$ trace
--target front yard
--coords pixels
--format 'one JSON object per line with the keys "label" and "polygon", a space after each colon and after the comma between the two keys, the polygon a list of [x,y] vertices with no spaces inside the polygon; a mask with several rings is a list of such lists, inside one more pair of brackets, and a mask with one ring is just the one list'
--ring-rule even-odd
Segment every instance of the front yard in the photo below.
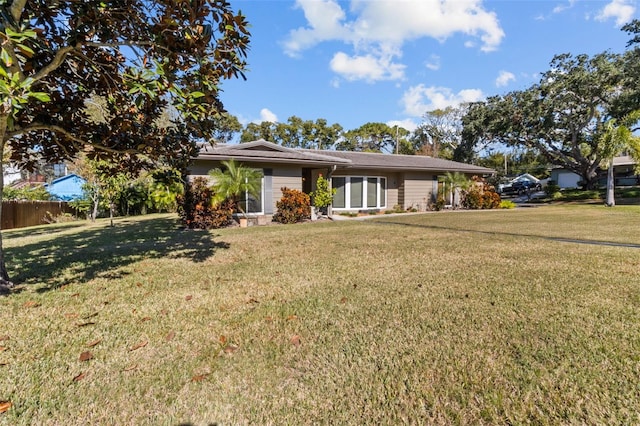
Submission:
{"label": "front yard", "polygon": [[210,232],[180,230],[173,215],[118,219],[113,229],[104,222],[23,229],[4,232],[9,268],[20,285],[15,293],[0,299],[0,400],[12,404],[0,417],[0,424],[318,424],[397,424],[401,423],[510,424],[632,424],[640,422],[640,206],[546,206],[527,209],[384,216],[365,221],[346,221],[229,229]]}

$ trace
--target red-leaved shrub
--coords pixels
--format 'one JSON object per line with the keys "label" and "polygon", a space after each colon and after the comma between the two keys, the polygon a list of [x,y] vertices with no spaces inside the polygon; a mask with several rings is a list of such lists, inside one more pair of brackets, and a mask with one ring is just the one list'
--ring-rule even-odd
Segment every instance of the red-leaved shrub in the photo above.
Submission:
{"label": "red-leaved shrub", "polygon": [[180,218],[184,225],[191,229],[206,229],[219,228],[228,226],[234,222],[232,216],[235,206],[233,201],[227,200],[214,206],[212,204],[213,191],[209,188],[207,179],[199,177],[190,182],[184,194],[177,197],[178,205],[178,213]]}
{"label": "red-leaved shrub", "polygon": [[309,195],[295,189],[281,188],[283,196],[282,196],[281,200],[276,203],[277,211],[273,216],[273,220],[280,223],[287,224],[295,223],[310,219],[311,214],[310,205],[310,199]]}

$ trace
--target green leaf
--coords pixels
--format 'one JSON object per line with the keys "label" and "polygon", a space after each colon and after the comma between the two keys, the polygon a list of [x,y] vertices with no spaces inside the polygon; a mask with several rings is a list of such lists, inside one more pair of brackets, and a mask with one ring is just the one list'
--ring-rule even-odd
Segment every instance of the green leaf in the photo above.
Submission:
{"label": "green leaf", "polygon": [[201,92],[197,91],[193,92],[191,92],[191,97],[195,99],[200,98],[205,96],[205,94]]}
{"label": "green leaf", "polygon": [[3,48],[2,49],[0,53],[0,60],[6,65],[4,66],[11,67],[13,64],[13,62],[8,52]]}
{"label": "green leaf", "polygon": [[44,92],[32,92],[28,94],[30,95],[29,96],[34,98],[41,102],[50,102],[51,100],[50,95]]}

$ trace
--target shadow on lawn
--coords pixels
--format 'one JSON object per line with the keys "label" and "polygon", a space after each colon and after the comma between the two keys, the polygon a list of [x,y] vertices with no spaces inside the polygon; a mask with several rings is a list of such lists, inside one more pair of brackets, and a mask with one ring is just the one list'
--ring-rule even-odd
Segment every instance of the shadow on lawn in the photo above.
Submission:
{"label": "shadow on lawn", "polygon": [[[6,249],[5,254],[9,273],[15,284],[39,284],[45,285],[37,291],[47,291],[71,282],[85,282],[97,277],[108,278],[118,278],[128,273],[121,268],[133,263],[146,259],[169,258],[184,258],[196,262],[202,262],[214,255],[217,250],[230,248],[228,243],[214,241],[214,235],[206,231],[183,230],[174,218],[153,218],[149,219],[124,220],[118,221],[114,227],[103,227],[91,228],[70,234],[64,233],[55,238],[18,247]],[[49,229],[54,232],[62,230]]]}
{"label": "shadow on lawn", "polygon": [[532,234],[489,231],[456,228],[454,227],[449,227],[401,222],[386,220],[377,220],[375,223],[390,225],[396,225],[429,229],[443,230],[461,232],[482,234],[491,235],[502,235],[516,237],[520,237],[535,238],[552,241],[578,244],[582,244],[602,246],[608,246],[640,249],[640,244],[598,240],[578,239],[562,237],[545,236]]}

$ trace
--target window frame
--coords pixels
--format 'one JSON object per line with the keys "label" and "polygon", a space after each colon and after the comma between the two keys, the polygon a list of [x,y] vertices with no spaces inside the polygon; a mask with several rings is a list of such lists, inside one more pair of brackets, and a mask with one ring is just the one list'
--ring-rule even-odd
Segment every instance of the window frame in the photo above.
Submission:
{"label": "window frame", "polygon": [[[372,175],[359,175],[347,176],[337,175],[332,177],[332,188],[335,188],[333,179],[337,178],[344,179],[344,207],[337,207],[332,204],[333,210],[341,211],[356,210],[374,210],[387,208],[388,191],[388,180],[386,176]],[[353,207],[351,205],[351,179],[353,178],[360,181],[361,189],[361,206]],[[369,179],[376,179],[376,187],[375,191],[376,195],[376,207],[369,207]]]}

